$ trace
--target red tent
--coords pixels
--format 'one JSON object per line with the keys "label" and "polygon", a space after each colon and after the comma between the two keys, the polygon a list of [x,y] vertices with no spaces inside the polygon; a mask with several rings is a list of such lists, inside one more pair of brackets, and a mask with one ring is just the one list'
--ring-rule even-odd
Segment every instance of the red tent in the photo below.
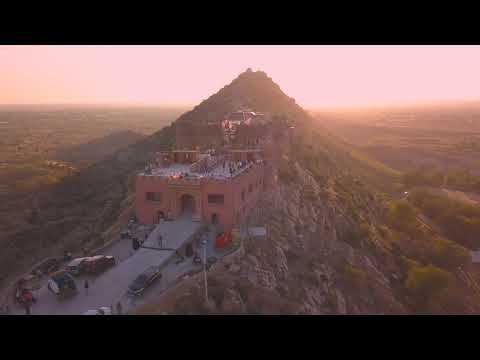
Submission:
{"label": "red tent", "polygon": [[227,232],[229,233],[223,233],[219,235],[216,239],[216,243],[215,244],[216,248],[223,248],[232,241],[232,236],[231,232]]}

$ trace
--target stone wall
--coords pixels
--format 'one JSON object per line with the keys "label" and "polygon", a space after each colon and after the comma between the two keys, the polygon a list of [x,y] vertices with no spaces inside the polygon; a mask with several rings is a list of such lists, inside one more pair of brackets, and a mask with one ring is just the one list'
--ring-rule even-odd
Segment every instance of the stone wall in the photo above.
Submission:
{"label": "stone wall", "polygon": [[183,124],[175,124],[176,148],[179,149],[190,149],[198,147],[201,148],[216,146],[221,143],[223,136],[223,131],[220,123],[206,124],[196,124],[187,123]]}

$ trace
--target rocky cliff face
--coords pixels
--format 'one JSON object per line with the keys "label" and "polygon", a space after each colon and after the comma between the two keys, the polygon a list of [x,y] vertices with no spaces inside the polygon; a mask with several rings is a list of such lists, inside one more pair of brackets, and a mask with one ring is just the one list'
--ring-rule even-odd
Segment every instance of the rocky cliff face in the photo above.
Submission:
{"label": "rocky cliff face", "polygon": [[[297,162],[293,162],[292,167],[295,183],[287,184],[280,182],[264,194],[258,212],[252,216],[251,224],[266,225],[269,237],[261,240],[252,240],[244,242],[245,254],[233,261],[225,272],[210,276],[210,291],[215,305],[207,309],[198,305],[202,296],[202,291],[192,291],[182,301],[183,306],[177,309],[178,313],[305,314],[400,314],[408,312],[395,292],[395,276],[400,270],[395,268],[393,259],[387,250],[376,243],[373,234],[363,236],[355,242],[348,239],[348,232],[357,222],[340,202],[331,195],[333,189],[328,189],[330,184],[322,185]],[[364,210],[359,213],[366,223],[375,224],[375,219],[381,209],[380,205],[371,200],[372,193],[357,194],[357,201],[365,205]]]}
{"label": "rocky cliff face", "polygon": [[[348,244],[348,231],[356,226],[355,221],[338,201],[319,195],[315,197],[305,193],[305,189],[312,188],[320,195],[326,189],[296,162],[294,168],[296,181],[295,185],[279,184],[277,191],[268,192],[263,201],[262,208],[270,210],[259,218],[259,222],[265,223],[269,231],[269,237],[261,244],[250,243],[247,247],[247,256],[241,263],[249,272],[249,280],[256,286],[264,287],[278,292],[280,296],[296,304],[300,313],[311,314],[327,314],[400,313],[405,312],[403,305],[396,299],[390,280],[391,273],[385,274],[385,265],[380,258],[363,244]],[[370,198],[360,199],[371,207],[360,215],[374,223],[378,205],[372,204]],[[359,279],[349,277],[348,269],[355,269],[359,275]],[[365,236],[361,241],[368,241]]]}

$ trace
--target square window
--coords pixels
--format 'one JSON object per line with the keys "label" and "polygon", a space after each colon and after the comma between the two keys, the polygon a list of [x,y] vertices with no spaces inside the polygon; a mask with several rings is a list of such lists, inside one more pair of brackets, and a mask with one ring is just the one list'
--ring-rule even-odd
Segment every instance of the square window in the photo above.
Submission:
{"label": "square window", "polygon": [[224,204],[224,195],[222,194],[209,194],[208,197],[208,203],[220,204]]}
{"label": "square window", "polygon": [[150,201],[160,202],[162,197],[160,192],[147,192],[146,194],[146,198],[149,202]]}

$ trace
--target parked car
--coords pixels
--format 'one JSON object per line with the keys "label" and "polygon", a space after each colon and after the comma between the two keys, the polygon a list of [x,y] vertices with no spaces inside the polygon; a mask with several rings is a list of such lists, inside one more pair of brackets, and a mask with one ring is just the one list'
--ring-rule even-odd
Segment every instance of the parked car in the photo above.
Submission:
{"label": "parked car", "polygon": [[92,274],[96,274],[102,272],[116,264],[116,259],[112,256],[99,255],[87,258],[85,260],[82,264],[82,270],[86,273]]}
{"label": "parked car", "polygon": [[128,292],[129,295],[141,295],[154,281],[162,276],[160,270],[159,266],[151,266],[136,278],[133,282],[129,287]]}
{"label": "parked car", "polygon": [[98,315],[98,314],[97,310],[88,310],[81,315]]}
{"label": "parked car", "polygon": [[102,307],[96,310],[88,310],[81,315],[112,315],[112,312],[110,307]]}
{"label": "parked car", "polygon": [[183,255],[179,255],[176,260],[175,263],[175,265],[179,265],[181,263],[185,261],[185,257]]}
{"label": "parked car", "polygon": [[70,273],[66,271],[59,271],[51,275],[51,278],[48,282],[47,286],[48,290],[53,293],[60,299],[76,294],[78,292],[76,284],[74,279]]}
{"label": "parked car", "polygon": [[83,272],[84,268],[84,264],[86,259],[88,259],[88,257],[80,257],[82,258],[77,258],[71,261],[67,266],[67,271],[71,274],[75,276],[77,276],[81,274]]}

